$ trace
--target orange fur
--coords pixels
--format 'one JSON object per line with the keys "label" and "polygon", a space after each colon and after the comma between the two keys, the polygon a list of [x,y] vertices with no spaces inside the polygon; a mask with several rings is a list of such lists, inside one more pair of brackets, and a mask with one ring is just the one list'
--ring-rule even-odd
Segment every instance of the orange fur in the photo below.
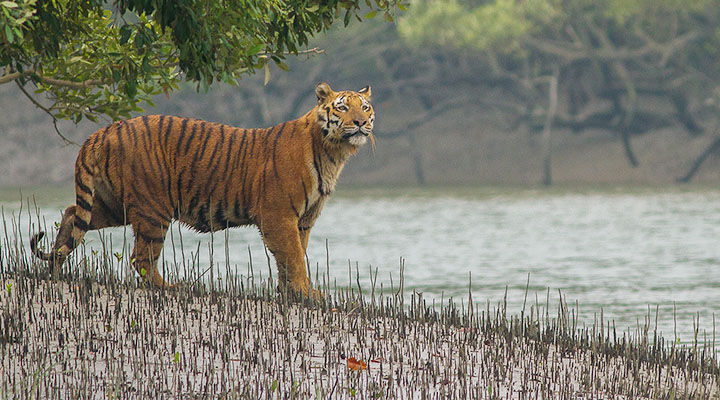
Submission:
{"label": "orange fur", "polygon": [[130,224],[136,237],[132,258],[137,272],[145,270],[145,277],[159,288],[169,286],[157,270],[157,261],[171,220],[178,220],[202,232],[216,231],[230,227],[255,224],[259,228],[264,241],[276,259],[280,286],[289,285],[293,290],[307,294],[310,287],[304,259],[309,234],[346,161],[372,134],[374,113],[370,104],[370,87],[358,91],[333,92],[325,82],[316,87],[318,105],[300,118],[265,129],[243,129],[221,124],[174,116],[152,115],[117,122],[93,133],[81,147],[75,169],[76,204],[66,208],[52,253],[43,253],[37,247],[37,241],[45,233],[40,232],[30,240],[33,253],[51,263],[51,270],[57,271],[88,230]]}

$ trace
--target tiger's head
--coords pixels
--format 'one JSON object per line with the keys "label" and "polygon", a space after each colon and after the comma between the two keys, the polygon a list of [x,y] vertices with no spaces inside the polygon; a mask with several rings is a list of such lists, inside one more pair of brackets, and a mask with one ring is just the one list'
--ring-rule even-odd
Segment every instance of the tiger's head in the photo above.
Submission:
{"label": "tiger's head", "polygon": [[341,144],[346,143],[354,147],[358,147],[366,143],[368,136],[374,144],[373,128],[375,114],[370,102],[371,92],[370,86],[366,86],[358,91],[346,91],[334,92],[327,83],[319,83],[316,88],[316,95],[318,99],[317,120],[325,139],[331,142]]}

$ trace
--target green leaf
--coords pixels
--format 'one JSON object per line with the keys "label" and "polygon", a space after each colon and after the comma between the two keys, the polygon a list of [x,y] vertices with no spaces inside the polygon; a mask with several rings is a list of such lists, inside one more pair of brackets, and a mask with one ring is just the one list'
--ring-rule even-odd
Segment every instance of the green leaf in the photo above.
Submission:
{"label": "green leaf", "polygon": [[4,27],[5,29],[5,33],[7,40],[9,43],[13,43],[14,41],[14,39],[12,31],[9,25],[5,25]]}
{"label": "green leaf", "polygon": [[145,268],[142,268],[141,271],[141,276],[144,277],[145,277],[147,272]]}
{"label": "green leaf", "polygon": [[257,54],[263,49],[265,45],[263,44],[257,44],[248,50],[247,55],[252,56]]}
{"label": "green leaf", "polygon": [[306,8],[306,12],[307,11],[311,13],[315,13],[314,12],[318,11],[319,7],[320,6],[316,4]]}
{"label": "green leaf", "polygon": [[270,80],[271,76],[270,67],[269,68],[269,63],[266,62],[264,68],[265,75],[264,80],[264,85],[266,86]]}
{"label": "green leaf", "polygon": [[127,43],[131,35],[132,31],[132,26],[130,25],[125,25],[120,28],[119,32],[120,34],[119,43],[123,45]]}
{"label": "green leaf", "polygon": [[377,10],[373,10],[373,11],[368,12],[365,16],[366,19],[370,19],[374,18],[377,14]]}
{"label": "green leaf", "polygon": [[11,1],[2,1],[0,4],[1,5],[7,8],[17,8],[18,6],[19,5],[15,2]]}
{"label": "green leaf", "polygon": [[180,355],[179,352],[175,352],[174,357],[174,362],[175,364],[179,364],[180,359]]}
{"label": "green leaf", "polygon": [[276,65],[280,68],[285,71],[289,71],[290,69],[290,67],[286,64],[283,62],[278,61],[277,63],[276,61]]}

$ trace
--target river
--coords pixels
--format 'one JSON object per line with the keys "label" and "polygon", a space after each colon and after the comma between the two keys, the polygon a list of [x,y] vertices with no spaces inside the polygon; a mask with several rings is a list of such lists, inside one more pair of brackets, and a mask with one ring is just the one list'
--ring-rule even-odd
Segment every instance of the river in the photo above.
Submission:
{"label": "river", "polygon": [[[619,332],[633,330],[649,321],[651,332],[656,328],[666,339],[692,342],[698,320],[700,340],[713,341],[715,315],[720,311],[720,189],[690,186],[666,187],[599,187],[527,188],[507,187],[418,188],[396,187],[340,188],[328,203],[313,230],[307,255],[314,275],[323,276],[328,269],[333,288],[359,285],[367,293],[372,285],[371,271],[377,271],[376,292],[398,286],[402,262],[405,294],[419,292],[428,303],[452,300],[467,303],[469,292],[475,304],[489,302],[494,307],[507,297],[508,312],[516,315],[525,305],[545,304],[548,298],[551,316],[557,305],[560,292],[573,310],[577,306],[581,323],[589,325],[603,314],[606,321],[613,321]],[[207,269],[210,259],[209,245],[213,242],[214,277],[222,277],[227,273],[248,276],[251,255],[254,275],[267,277],[268,267],[263,245],[255,227],[237,228],[213,234],[199,234],[174,224],[172,228],[175,250],[167,239],[163,258],[169,263],[198,256],[200,265]],[[44,188],[0,189],[0,203],[11,236],[13,220],[17,221],[26,239],[28,232],[27,203],[37,204],[41,221],[50,227],[60,219],[60,211],[73,200],[71,188]],[[105,232],[117,249],[122,248],[123,229],[115,228]],[[101,249],[100,236],[94,232],[86,235],[87,247]],[[186,274],[180,269],[169,275],[171,281]],[[25,211],[20,215],[20,196],[26,200]]]}

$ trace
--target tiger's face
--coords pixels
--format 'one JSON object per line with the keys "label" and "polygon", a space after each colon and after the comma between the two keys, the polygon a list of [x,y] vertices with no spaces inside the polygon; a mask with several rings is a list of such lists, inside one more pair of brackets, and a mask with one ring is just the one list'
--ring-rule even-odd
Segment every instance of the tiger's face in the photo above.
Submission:
{"label": "tiger's face", "polygon": [[337,143],[346,143],[354,147],[358,147],[366,143],[368,137],[373,141],[374,111],[370,102],[371,88],[367,86],[358,91],[348,91],[334,92],[327,83],[319,83],[316,88],[316,93],[318,100],[317,119],[324,136],[327,140]]}

